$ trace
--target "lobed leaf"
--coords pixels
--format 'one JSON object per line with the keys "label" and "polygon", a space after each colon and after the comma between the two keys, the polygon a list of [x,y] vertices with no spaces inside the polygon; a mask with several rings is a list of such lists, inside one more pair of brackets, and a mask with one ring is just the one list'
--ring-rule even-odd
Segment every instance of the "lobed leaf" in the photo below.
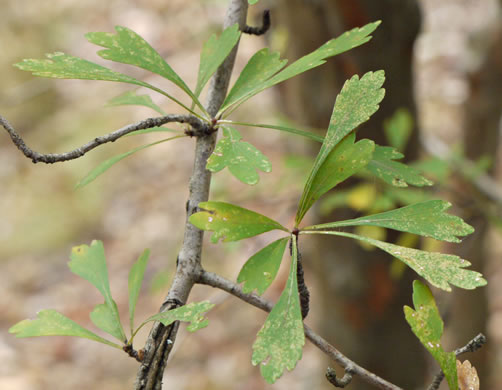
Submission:
{"label": "lobed leaf", "polygon": [[68,264],[71,271],[77,275],[87,280],[98,289],[105,299],[105,304],[97,306],[91,314],[91,319],[96,326],[123,342],[127,339],[123,330],[116,304],[112,297],[109,284],[109,281],[103,245],[101,241],[93,241],[90,246],[84,245],[73,247],[71,255],[71,260]]}
{"label": "lobed leaf", "polygon": [[[369,35],[376,29],[381,22],[377,21],[366,25],[360,28],[355,28],[327,42],[317,49],[296,61],[286,68],[272,76],[277,71],[283,67],[278,58],[272,59],[268,53],[264,51],[260,56],[268,57],[263,59],[252,57],[253,62],[246,72],[246,78],[256,78],[256,82],[254,81],[249,83],[245,90],[241,89],[240,96],[233,95],[231,103],[230,100],[221,107],[217,116],[224,112],[232,105],[236,105],[241,103],[262,91],[297,75],[326,63],[326,59],[342,53],[365,43],[371,39]],[[270,78],[259,82],[259,78],[254,72],[264,72],[267,67],[267,77],[270,73]],[[259,68],[256,63],[261,64]]]}
{"label": "lobed leaf", "polygon": [[234,24],[223,31],[219,39],[218,39],[214,33],[203,46],[200,57],[200,62],[197,82],[194,94],[198,97],[204,87],[220,65],[224,61],[239,39],[240,35],[238,24]]}
{"label": "lobed leaf", "polygon": [[105,161],[92,170],[82,179],[75,185],[75,190],[83,187],[90,183],[117,163],[127,157],[139,151],[158,144],[171,140],[183,137],[186,135],[179,135],[165,139],[148,144],[137,147],[129,151],[113,157]]}
{"label": "lobed leaf", "polygon": [[439,240],[457,243],[461,241],[459,237],[465,236],[474,232],[474,228],[466,223],[459,217],[444,212],[451,207],[451,203],[440,200],[430,200],[397,209],[381,213],[349,220],[316,225],[306,228],[307,229],[320,229],[367,225],[383,227],[433,238]]}
{"label": "lobed leaf", "polygon": [[154,321],[158,321],[167,326],[176,321],[190,322],[187,328],[188,331],[192,332],[205,327],[208,325],[208,320],[204,317],[204,313],[208,311],[215,306],[215,305],[207,301],[196,302],[191,303],[172,310],[165,311],[154,315],[148,318],[141,326],[148,322]]}
{"label": "lobed leaf", "polygon": [[306,196],[303,206],[303,214],[305,214],[316,201],[324,194],[333,188],[337,185],[356,173],[367,165],[371,159],[374,148],[375,142],[365,139],[355,143],[355,134],[351,133],[340,142],[329,154],[319,168],[312,181],[310,190]]}
{"label": "lobed leaf", "polygon": [[189,219],[190,223],[202,230],[214,232],[211,238],[212,243],[217,243],[220,238],[225,242],[231,241],[235,241],[261,234],[276,229],[289,232],[287,229],[277,222],[256,212],[227,203],[223,202],[211,202],[199,202],[199,208],[205,211],[203,211],[192,214]]}
{"label": "lobed leaf", "polygon": [[451,390],[458,390],[457,376],[456,357],[455,352],[446,353],[440,344],[440,339],[443,333],[443,323],[438,310],[433,296],[429,288],[418,280],[413,281],[413,301],[415,310],[407,306],[404,307],[405,317],[413,332],[424,346],[439,364],[446,377]]}
{"label": "lobed leaf", "polygon": [[403,158],[404,156],[393,148],[376,145],[372,161],[367,165],[367,170],[375,176],[389,184],[398,187],[406,187],[410,184],[416,186],[429,186],[433,185],[433,182],[423,177],[419,171],[414,168],[394,160]]}
{"label": "lobed leaf", "polygon": [[65,54],[61,52],[57,52],[50,54],[45,54],[49,59],[25,59],[21,62],[14,65],[20,69],[26,71],[30,71],[33,75],[38,76],[51,78],[70,79],[100,80],[122,82],[155,89],[149,84],[138,80],[118,72],[113,71],[107,68],[83,59]]}
{"label": "lobed leaf", "polygon": [[269,159],[252,145],[246,142],[241,142],[242,136],[236,129],[228,126],[223,126],[223,138],[219,140],[212,154],[208,159],[206,168],[213,172],[217,172],[227,167],[232,174],[243,183],[253,185],[259,181],[259,176],[256,170],[260,170],[266,172],[270,172],[272,168]]}
{"label": "lobed leaf", "polygon": [[292,247],[293,249],[291,265],[289,276],[284,289],[277,303],[268,316],[263,326],[259,332],[253,347],[252,364],[256,365],[261,363],[260,368],[262,375],[268,383],[274,383],[283,373],[285,369],[292,370],[301,358],[305,339],[298,289],[297,274],[297,263],[296,236],[292,236],[293,243]]}
{"label": "lobed leaf", "polygon": [[279,269],[289,237],[277,240],[266,246],[249,258],[239,273],[237,280],[238,283],[244,283],[243,288],[243,293],[250,293],[256,289],[260,295],[263,294],[273,281],[275,278]]}
{"label": "lobed leaf", "polygon": [[429,252],[400,246],[358,235],[344,232],[314,230],[316,231],[302,231],[302,233],[311,234],[321,234],[343,236],[366,242],[383,250],[402,261],[430,283],[435,286],[446,291],[451,291],[450,284],[466,289],[472,289],[488,284],[481,274],[475,271],[463,269],[471,265],[468,261],[457,256],[453,255],[434,252]]}
{"label": "lobed leaf", "polygon": [[119,26],[115,26],[116,34],[103,32],[92,32],[85,35],[88,41],[95,44],[106,48],[105,50],[101,50],[97,53],[103,58],[112,61],[136,66],[162,76],[172,82],[180,88],[205,112],[204,108],[190,89],[174,70],[173,70],[156,50],[146,42],[143,38],[133,31],[125,27]]}
{"label": "lobed leaf", "polygon": [[141,255],[131,268],[128,278],[129,304],[130,328],[132,332],[134,328],[134,323],[135,309],[144,277],[144,274],[149,257],[150,252],[147,248]]}
{"label": "lobed leaf", "polygon": [[37,313],[37,318],[33,320],[24,320],[16,324],[9,329],[9,333],[15,334],[17,338],[47,336],[72,336],[90,339],[119,349],[123,348],[119,345],[102,338],[94,333],[86,329],[57,311],[50,309],[47,310],[42,310]]}
{"label": "lobed leaf", "polygon": [[309,200],[312,195],[312,186],[318,172],[321,167],[335,146],[354,129],[362,123],[368,120],[370,116],[378,110],[379,104],[384,96],[385,90],[381,87],[385,79],[383,71],[367,72],[361,79],[356,75],[346,82],[338,96],[337,96],[329,126],[323,143],[315,161],[314,165],[305,185],[296,216],[296,226],[300,223],[309,207]]}
{"label": "lobed leaf", "polygon": [[110,100],[107,104],[107,106],[133,105],[138,105],[145,106],[154,110],[162,115],[166,115],[166,112],[162,110],[159,106],[154,103],[149,95],[137,95],[135,91],[129,91]]}

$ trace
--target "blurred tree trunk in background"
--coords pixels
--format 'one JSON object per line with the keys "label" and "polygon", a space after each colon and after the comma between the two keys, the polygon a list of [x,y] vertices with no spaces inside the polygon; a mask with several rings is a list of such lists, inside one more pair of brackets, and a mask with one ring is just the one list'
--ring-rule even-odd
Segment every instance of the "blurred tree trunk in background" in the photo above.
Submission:
{"label": "blurred tree trunk in background", "polygon": [[[415,0],[360,0],[356,1],[310,0],[283,0],[274,15],[279,25],[285,25],[288,33],[288,58],[294,59],[315,49],[323,43],[347,30],[378,20],[382,20],[371,41],[359,48],[330,60],[323,66],[294,79],[281,89],[281,98],[285,111],[298,122],[323,129],[327,128],[335,99],[345,80],[356,74],[362,75],[369,71],[386,70],[386,95],[378,112],[358,130],[358,138],[370,138],[381,144],[387,144],[383,135],[383,121],[391,116],[398,108],[406,107],[414,117],[416,112],[413,93],[412,57],[414,41],[420,29],[421,13]],[[392,280],[389,275],[391,257],[379,251],[367,252],[354,242],[346,239],[335,239],[319,238],[316,249],[305,251],[305,263],[310,272],[316,269],[315,281],[319,294],[312,297],[312,306],[322,305],[320,333],[349,357],[371,371],[407,389],[423,385],[425,366],[421,358],[423,351],[404,319],[402,306],[411,302],[411,280],[415,275],[408,271],[402,280]],[[405,153],[407,158],[416,158],[418,150],[418,132],[414,131]],[[329,216],[330,220],[353,217],[346,211]],[[365,389],[369,387],[356,379],[351,385],[351,389]]]}

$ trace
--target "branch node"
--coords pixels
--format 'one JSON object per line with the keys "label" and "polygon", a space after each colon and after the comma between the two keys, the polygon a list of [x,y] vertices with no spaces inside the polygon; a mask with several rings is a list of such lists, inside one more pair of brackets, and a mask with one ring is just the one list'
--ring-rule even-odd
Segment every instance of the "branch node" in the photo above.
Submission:
{"label": "branch node", "polygon": [[327,368],[326,373],[326,377],[328,381],[336,387],[339,388],[343,388],[347,386],[352,380],[355,373],[355,368],[351,365],[347,365],[344,372],[344,376],[341,379],[337,378],[335,370],[330,367]]}
{"label": "branch node", "polygon": [[262,26],[258,27],[253,27],[246,25],[242,30],[243,33],[253,35],[257,35],[257,36],[265,34],[269,29],[271,25],[270,11],[269,10],[265,10],[263,11],[262,20]]}

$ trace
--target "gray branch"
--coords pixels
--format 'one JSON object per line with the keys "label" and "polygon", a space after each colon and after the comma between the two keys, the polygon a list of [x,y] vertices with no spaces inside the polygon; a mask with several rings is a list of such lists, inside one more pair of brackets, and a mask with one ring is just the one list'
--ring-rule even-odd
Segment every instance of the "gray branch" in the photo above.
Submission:
{"label": "gray branch", "polygon": [[[208,200],[211,174],[206,168],[207,160],[213,151],[216,143],[216,132],[196,138],[195,157],[193,171],[189,184],[189,196],[186,206],[187,211],[183,244],[177,259],[177,268],[175,276],[165,301],[160,310],[164,311],[176,307],[171,302],[186,303],[190,292],[201,271],[201,256],[203,232],[189,223],[188,218],[196,211],[199,203]],[[144,358],[137,375],[135,386],[135,390],[160,390],[162,386],[162,378],[166,363],[176,337],[176,332],[172,330],[179,325],[175,324],[166,327],[157,322],[153,327],[144,348]],[[212,78],[208,93],[207,110],[212,117],[216,115],[226,95],[237,51],[237,44]],[[224,23],[224,28],[238,23],[241,30],[245,26],[248,4],[247,0],[230,0]]]}
{"label": "gray branch", "polygon": [[103,144],[116,141],[118,139],[134,131],[156,127],[173,122],[190,124],[194,130],[189,135],[203,135],[209,133],[210,125],[196,117],[191,115],[180,115],[172,114],[164,116],[149,118],[133,124],[128,125],[113,132],[103,136],[98,137],[80,147],[66,153],[54,154],[42,154],[29,148],[21,137],[11,124],[4,117],[0,115],[0,123],[9,134],[13,142],[21,152],[35,163],[42,162],[48,164],[72,160],[81,157],[91,150]]}
{"label": "gray branch", "polygon": [[[381,378],[358,365],[344,355],[327,341],[317,334],[310,328],[306,325],[304,325],[305,334],[308,339],[324,353],[354,375],[360,376],[364,381],[380,389],[389,390],[402,390],[401,388]],[[272,303],[255,294],[247,294],[243,292],[240,286],[216,274],[202,270],[197,283],[204,284],[216,288],[218,288],[231,294],[248,303],[265,311],[270,312],[273,307]]]}

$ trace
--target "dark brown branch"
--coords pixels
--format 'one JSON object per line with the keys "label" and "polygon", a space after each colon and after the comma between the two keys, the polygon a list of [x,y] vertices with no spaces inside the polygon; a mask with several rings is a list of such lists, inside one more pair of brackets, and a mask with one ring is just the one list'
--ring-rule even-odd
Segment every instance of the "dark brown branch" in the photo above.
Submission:
{"label": "dark brown branch", "polygon": [[[463,347],[459,348],[460,349],[455,350],[455,355],[458,356],[464,353],[469,352],[474,352],[481,348],[486,342],[486,336],[480,333]],[[445,376],[443,371],[441,369],[435,377],[433,381],[427,390],[437,390]]]}
{"label": "dark brown branch", "polygon": [[103,144],[116,141],[118,139],[134,131],[160,126],[164,124],[173,122],[190,124],[193,130],[191,135],[204,135],[210,132],[210,125],[196,117],[191,115],[179,115],[173,114],[160,117],[149,118],[136,123],[128,125],[124,127],[106,135],[98,137],[82,146],[69,152],[57,154],[41,154],[29,148],[21,137],[9,122],[4,117],[0,115],[0,124],[4,127],[19,150],[34,163],[42,162],[48,164],[72,160],[82,156],[91,150]]}
{"label": "dark brown branch", "polygon": [[[353,374],[359,376],[368,383],[380,389],[387,390],[402,390],[401,388],[379,377],[373,373],[368,371],[345,356],[333,346],[306,325],[304,325],[305,334],[308,339],[324,353],[339,364],[345,369],[351,370]],[[243,292],[240,286],[216,274],[202,270],[196,282],[202,284],[217,288],[227,292],[248,303],[265,311],[270,312],[273,307],[272,303],[255,294],[247,294]]]}
{"label": "dark brown branch", "polygon": [[352,380],[354,372],[353,367],[347,367],[344,372],[344,376],[340,379],[336,376],[336,373],[332,368],[328,367],[326,373],[326,377],[328,381],[336,387],[339,388],[343,388],[347,386]]}
{"label": "dark brown branch", "polygon": [[262,20],[262,26],[258,27],[253,27],[246,25],[242,30],[243,33],[253,35],[262,35],[266,33],[269,29],[271,25],[270,11],[266,9],[263,13]]}
{"label": "dark brown branch", "polygon": [[[300,302],[301,311],[302,315],[302,319],[305,319],[307,317],[310,307],[310,293],[304,279],[304,273],[301,254],[299,250],[298,243],[298,234],[296,233],[297,240],[296,241],[297,263],[297,276],[298,290]],[[290,254],[292,257],[292,239],[290,242]]]}

